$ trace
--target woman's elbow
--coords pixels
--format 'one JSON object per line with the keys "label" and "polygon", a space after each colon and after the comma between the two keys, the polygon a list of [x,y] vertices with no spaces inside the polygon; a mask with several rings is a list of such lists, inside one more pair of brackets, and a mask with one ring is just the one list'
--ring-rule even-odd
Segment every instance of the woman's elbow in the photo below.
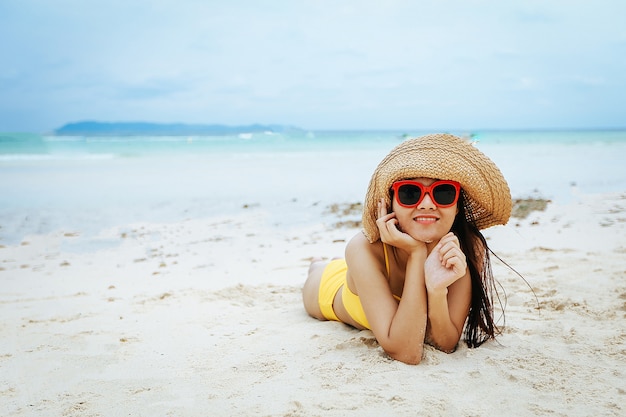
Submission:
{"label": "woman's elbow", "polygon": [[457,344],[453,344],[455,345],[445,346],[439,347],[438,349],[447,354],[451,354],[455,352],[457,347]]}
{"label": "woman's elbow", "polygon": [[409,349],[395,352],[385,351],[389,356],[394,359],[409,365],[417,365],[421,362],[423,355],[423,347],[421,346],[417,349]]}
{"label": "woman's elbow", "polygon": [[438,350],[448,354],[455,352],[458,345],[460,339],[460,335],[451,338],[447,338],[447,340],[436,340],[430,335],[425,338],[425,343],[437,349]]}

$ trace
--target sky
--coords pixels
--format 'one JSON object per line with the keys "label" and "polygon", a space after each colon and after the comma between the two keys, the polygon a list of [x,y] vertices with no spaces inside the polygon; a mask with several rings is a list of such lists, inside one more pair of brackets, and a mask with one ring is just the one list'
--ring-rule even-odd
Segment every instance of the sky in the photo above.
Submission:
{"label": "sky", "polygon": [[47,132],[71,122],[91,120],[103,121],[242,125],[254,123],[291,125],[314,130],[499,129],[626,128],[626,0],[431,0],[274,0],[0,0],[0,131]]}

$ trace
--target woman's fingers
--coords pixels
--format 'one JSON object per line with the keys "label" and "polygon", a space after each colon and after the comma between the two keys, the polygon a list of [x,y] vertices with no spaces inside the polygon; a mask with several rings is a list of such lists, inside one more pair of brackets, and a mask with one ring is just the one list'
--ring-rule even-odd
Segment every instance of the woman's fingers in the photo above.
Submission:
{"label": "woman's fingers", "polygon": [[395,217],[395,213],[388,213],[387,208],[382,198],[378,203],[378,217],[376,221],[378,227],[381,234],[381,240],[384,242],[388,242],[392,239],[392,235],[397,231],[397,220]]}
{"label": "woman's fingers", "polygon": [[379,218],[383,217],[388,214],[387,208],[385,203],[383,199],[380,199],[378,202],[378,214],[377,218]]}
{"label": "woman's fingers", "polygon": [[448,269],[453,268],[453,269],[457,267],[462,268],[464,268],[466,262],[464,256],[460,256],[457,254],[453,254],[445,259],[443,264],[442,265]]}
{"label": "woman's fingers", "polygon": [[377,220],[377,222],[381,236],[382,242],[390,243],[393,239],[395,233],[400,233],[397,228],[397,220],[392,212],[391,213]]}
{"label": "woman's fingers", "polygon": [[440,255],[440,261],[443,257],[443,254],[447,252],[456,248],[460,249],[460,245],[457,237],[451,232],[450,232],[443,237],[442,237],[437,246],[437,250],[439,251]]}
{"label": "woman's fingers", "polygon": [[452,269],[458,273],[464,273],[466,269],[466,258],[459,245],[458,238],[451,233],[447,234],[449,235],[444,236],[438,245],[439,258],[442,266],[448,269]]}

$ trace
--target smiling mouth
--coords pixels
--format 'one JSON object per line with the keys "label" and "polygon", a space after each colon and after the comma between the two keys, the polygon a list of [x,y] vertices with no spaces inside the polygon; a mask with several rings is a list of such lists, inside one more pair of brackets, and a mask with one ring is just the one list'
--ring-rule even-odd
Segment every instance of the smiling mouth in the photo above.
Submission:
{"label": "smiling mouth", "polygon": [[418,223],[427,224],[431,224],[437,222],[439,219],[437,217],[425,216],[418,216],[413,219],[413,220]]}

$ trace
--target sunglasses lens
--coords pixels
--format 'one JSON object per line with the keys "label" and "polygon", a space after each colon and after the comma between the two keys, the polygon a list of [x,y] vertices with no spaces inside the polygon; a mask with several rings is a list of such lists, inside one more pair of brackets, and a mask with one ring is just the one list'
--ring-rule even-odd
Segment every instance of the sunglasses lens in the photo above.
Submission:
{"label": "sunglasses lens", "polygon": [[457,197],[457,192],[455,187],[451,184],[436,185],[432,191],[432,196],[434,201],[439,205],[445,206],[452,205]]}
{"label": "sunglasses lens", "polygon": [[399,202],[403,205],[410,206],[416,205],[420,201],[421,195],[421,190],[418,186],[414,185],[407,184],[399,187],[398,190],[398,198]]}

